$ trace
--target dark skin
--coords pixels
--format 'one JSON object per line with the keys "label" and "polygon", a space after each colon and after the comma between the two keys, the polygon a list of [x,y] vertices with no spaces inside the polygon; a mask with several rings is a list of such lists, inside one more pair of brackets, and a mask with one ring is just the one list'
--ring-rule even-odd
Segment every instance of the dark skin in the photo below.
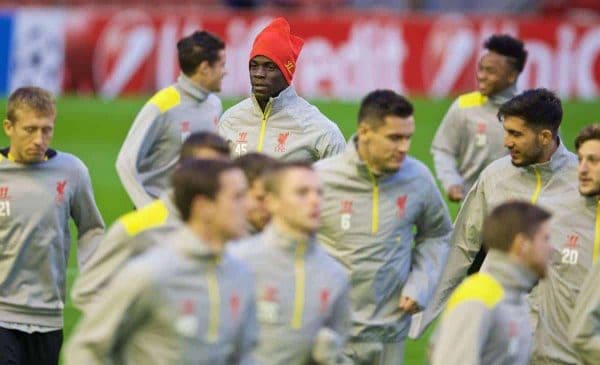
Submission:
{"label": "dark skin", "polygon": [[249,67],[250,80],[252,88],[252,91],[263,113],[270,98],[278,96],[280,92],[289,86],[283,74],[275,63],[265,56],[256,56],[250,60]]}

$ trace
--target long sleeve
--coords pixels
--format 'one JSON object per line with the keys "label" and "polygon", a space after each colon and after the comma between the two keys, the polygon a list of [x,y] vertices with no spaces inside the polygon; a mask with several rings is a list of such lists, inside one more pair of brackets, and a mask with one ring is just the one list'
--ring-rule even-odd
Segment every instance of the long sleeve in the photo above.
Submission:
{"label": "long sleeve", "polygon": [[80,270],[90,258],[98,246],[104,234],[105,225],[95,201],[94,194],[90,177],[87,168],[82,166],[74,196],[71,202],[71,215],[76,225],[78,232],[78,247],[77,251],[78,263]]}
{"label": "long sleeve", "polygon": [[[255,365],[257,363],[254,357],[254,352],[259,340],[259,326],[256,314],[256,301],[253,294],[252,299],[246,309],[244,317],[245,321],[241,327],[240,335],[239,333],[238,337],[236,353],[237,362],[241,365]],[[256,291],[252,288],[252,294]]]}
{"label": "long sleeve", "polygon": [[140,162],[148,153],[159,133],[161,125],[159,120],[162,116],[157,106],[151,103],[147,103],[142,109],[137,116],[122,146],[117,158],[116,165],[117,172],[122,183],[130,198],[136,207],[139,208],[151,202],[154,198],[148,194],[143,185],[143,182],[139,172]]}
{"label": "long sleeve", "polygon": [[458,163],[461,143],[465,143],[464,129],[465,127],[456,101],[450,108],[438,128],[431,145],[431,152],[433,156],[435,170],[437,177],[441,182],[446,192],[452,185],[460,185],[464,184],[464,180],[458,170]]}
{"label": "long sleeve", "polygon": [[125,348],[128,340],[137,327],[149,314],[153,306],[158,298],[153,298],[155,290],[151,284],[147,270],[139,265],[131,265],[124,269],[113,282],[102,299],[87,311],[71,337],[70,343],[66,347],[65,352],[66,364],[80,365],[113,364],[113,359],[118,355],[114,353],[116,347]]}
{"label": "long sleeve", "polygon": [[597,364],[600,357],[600,290],[598,290],[598,281],[600,278],[600,265],[595,264],[592,270],[589,274],[584,282],[577,300],[573,314],[570,320],[569,335],[569,341],[573,346],[579,355],[584,364],[588,365]]}
{"label": "long sleeve", "polygon": [[465,364],[474,365],[482,364],[482,358],[483,348],[493,322],[492,313],[483,303],[476,301],[467,301],[460,304],[445,315],[438,327],[433,348],[432,365],[461,365]]}
{"label": "long sleeve", "polygon": [[317,143],[317,148],[319,155],[319,159],[324,159],[341,153],[345,150],[346,146],[346,140],[337,126],[331,126],[330,130],[325,134],[321,137]]}
{"label": "long sleeve", "polygon": [[413,298],[423,309],[428,303],[437,285],[448,254],[448,243],[452,228],[448,210],[434,181],[432,176],[426,193],[429,198],[416,222],[417,232],[415,239],[415,246],[413,250],[411,264],[411,272],[401,294]]}
{"label": "long sleeve", "polygon": [[458,214],[450,241],[450,250],[446,264],[432,298],[423,312],[413,316],[409,337],[418,338],[441,312],[451,294],[454,290],[466,276],[468,269],[482,246],[481,230],[487,210],[481,178],[469,192]]}
{"label": "long sleeve", "polygon": [[340,295],[334,303],[334,305],[330,319],[327,322],[327,326],[337,333],[344,342],[347,337],[348,336],[351,324],[350,292],[350,288],[349,284],[346,280],[343,289]]}
{"label": "long sleeve", "polygon": [[72,287],[71,294],[74,305],[81,310],[84,310],[91,302],[96,300],[104,287],[121,267],[124,263],[131,255],[131,245],[126,243],[130,238],[126,233],[122,225],[118,222],[110,228],[100,243],[98,248],[94,254],[86,264],[80,271],[80,273]]}

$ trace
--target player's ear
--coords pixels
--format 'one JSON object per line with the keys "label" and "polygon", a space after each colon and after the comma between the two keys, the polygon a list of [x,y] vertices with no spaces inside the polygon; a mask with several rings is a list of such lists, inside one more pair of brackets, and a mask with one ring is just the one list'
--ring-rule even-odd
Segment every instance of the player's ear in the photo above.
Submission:
{"label": "player's ear", "polygon": [[4,119],[3,123],[3,127],[6,135],[10,137],[10,136],[12,133],[14,127],[14,123],[7,119]]}
{"label": "player's ear", "polygon": [[198,73],[202,75],[206,74],[210,69],[211,68],[210,64],[208,60],[205,60],[201,62],[196,69],[196,73]]}
{"label": "player's ear", "polygon": [[548,129],[543,129],[538,135],[539,141],[541,145],[546,146],[552,143],[554,139],[554,137],[552,131]]}
{"label": "player's ear", "polygon": [[365,138],[365,137],[371,129],[369,124],[366,122],[362,122],[358,124],[357,133],[357,134],[359,137],[360,138]]}

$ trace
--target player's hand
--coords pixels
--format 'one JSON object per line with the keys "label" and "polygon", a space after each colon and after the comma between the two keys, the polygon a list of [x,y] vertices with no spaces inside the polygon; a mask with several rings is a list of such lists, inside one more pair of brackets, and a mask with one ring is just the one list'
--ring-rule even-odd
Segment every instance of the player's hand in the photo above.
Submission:
{"label": "player's hand", "polygon": [[448,199],[454,202],[460,202],[464,197],[464,189],[463,185],[460,185],[456,184],[458,185],[453,185],[449,187],[448,192]]}
{"label": "player's hand", "polygon": [[421,309],[420,308],[417,302],[411,298],[406,296],[401,296],[399,302],[399,309],[408,314],[413,314],[419,311]]}

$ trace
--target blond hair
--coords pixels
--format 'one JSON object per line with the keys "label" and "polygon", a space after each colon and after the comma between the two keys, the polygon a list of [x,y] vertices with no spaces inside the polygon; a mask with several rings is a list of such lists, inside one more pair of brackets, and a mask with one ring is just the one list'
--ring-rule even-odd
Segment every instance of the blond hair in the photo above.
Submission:
{"label": "blond hair", "polygon": [[44,89],[37,87],[21,87],[14,91],[9,97],[8,101],[6,118],[13,123],[17,121],[18,117],[17,118],[18,111],[33,111],[37,116],[52,117],[56,115],[55,99],[51,93]]}

